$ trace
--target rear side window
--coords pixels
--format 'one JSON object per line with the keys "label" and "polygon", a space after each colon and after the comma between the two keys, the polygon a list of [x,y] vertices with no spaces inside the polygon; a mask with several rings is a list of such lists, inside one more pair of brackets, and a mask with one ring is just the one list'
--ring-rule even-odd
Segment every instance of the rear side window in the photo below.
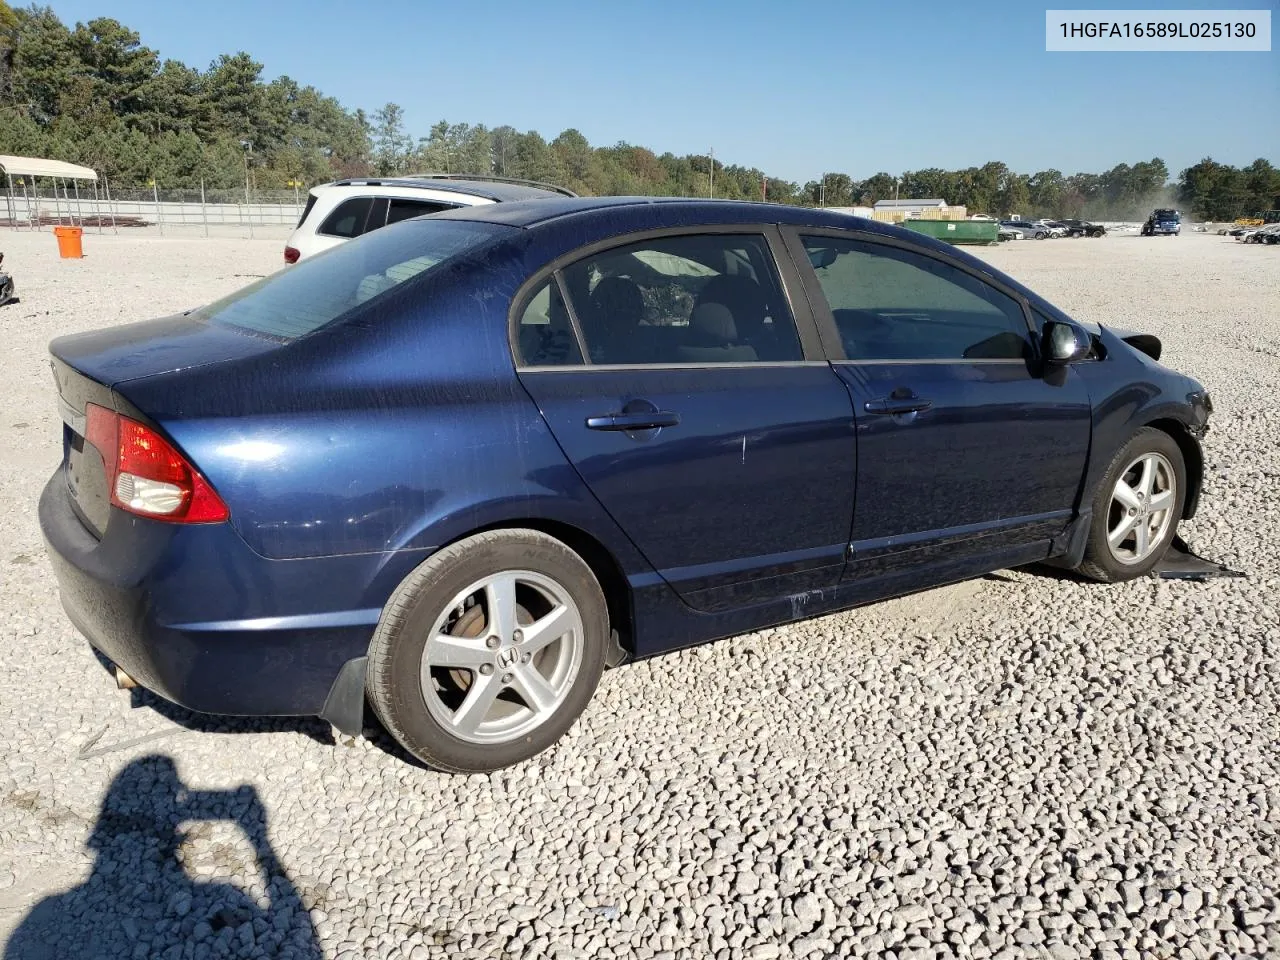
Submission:
{"label": "rear side window", "polygon": [[365,223],[373,201],[372,197],[364,196],[351,198],[344,201],[327,217],[318,229],[318,233],[345,238],[353,238],[364,232]]}
{"label": "rear side window", "polygon": [[1027,359],[1030,350],[1025,318],[1019,303],[973,276],[933,258],[899,248],[839,238],[806,236],[803,241],[835,320],[848,360],[957,360]]}
{"label": "rear side window", "polygon": [[268,277],[195,312],[206,320],[281,339],[292,339],[312,333],[360,306],[405,282],[477,250],[509,232],[508,228],[479,222],[439,221],[408,223],[372,233],[358,243],[345,244]]}
{"label": "rear side window", "polygon": [[655,239],[609,249],[564,269],[562,276],[592,364],[705,364],[797,361],[803,358],[799,337],[765,237],[747,234],[725,235],[685,235]]}
{"label": "rear side window", "polygon": [[390,225],[408,219],[438,212],[453,208],[449,205],[435,202],[418,201],[400,198],[390,198],[386,224]]}

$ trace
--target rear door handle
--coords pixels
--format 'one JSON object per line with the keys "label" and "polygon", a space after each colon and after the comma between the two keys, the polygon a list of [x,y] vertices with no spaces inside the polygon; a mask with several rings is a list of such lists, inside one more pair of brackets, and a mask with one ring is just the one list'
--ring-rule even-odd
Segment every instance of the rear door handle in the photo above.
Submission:
{"label": "rear door handle", "polygon": [[587,418],[586,425],[588,429],[611,431],[633,431],[677,426],[680,422],[678,413],[657,410],[637,413],[617,413]]}
{"label": "rear door handle", "polygon": [[922,412],[931,408],[933,401],[917,397],[890,397],[868,401],[864,404],[864,408],[868,413],[880,415],[890,415]]}

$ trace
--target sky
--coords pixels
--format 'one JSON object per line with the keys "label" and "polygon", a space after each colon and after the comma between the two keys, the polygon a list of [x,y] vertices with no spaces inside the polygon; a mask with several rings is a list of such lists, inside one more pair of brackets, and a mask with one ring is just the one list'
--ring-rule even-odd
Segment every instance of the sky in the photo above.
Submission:
{"label": "sky", "polygon": [[[471,2],[388,0],[365,4],[326,0],[285,3],[190,0],[46,0],[67,24],[108,15],[133,29],[162,55],[203,69],[219,54],[246,51],[263,64],[265,80],[284,74],[370,113],[389,100],[403,105],[409,133],[423,137],[438,120],[536,130],[549,140],[566,128],[578,128],[596,147],[625,141],[663,152],[706,154],[802,183],[834,170],[859,178],[929,167],[958,168],[1000,159],[1024,174],[1054,167],[1067,174],[1162,157],[1173,174],[1205,157],[1241,166],[1262,155],[1280,166],[1280,51],[1220,53],[1046,53],[1045,7],[1020,0],[783,3],[754,0]],[[1274,35],[1280,28],[1276,0],[1162,1],[1162,9],[1272,9]],[[1125,9],[1153,8],[1131,0]]]}

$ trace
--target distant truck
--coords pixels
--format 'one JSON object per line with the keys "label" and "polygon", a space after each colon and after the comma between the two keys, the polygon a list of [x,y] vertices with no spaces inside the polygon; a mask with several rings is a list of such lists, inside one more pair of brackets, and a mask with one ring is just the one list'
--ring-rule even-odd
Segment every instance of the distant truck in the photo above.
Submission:
{"label": "distant truck", "polygon": [[1143,236],[1166,235],[1178,236],[1180,232],[1181,217],[1177,209],[1155,209],[1148,218],[1143,227],[1141,232]]}

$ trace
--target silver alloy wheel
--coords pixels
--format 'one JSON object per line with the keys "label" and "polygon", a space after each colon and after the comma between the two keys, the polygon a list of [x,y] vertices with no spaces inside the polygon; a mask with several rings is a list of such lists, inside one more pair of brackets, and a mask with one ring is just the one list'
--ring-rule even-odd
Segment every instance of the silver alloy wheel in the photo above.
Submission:
{"label": "silver alloy wheel", "polygon": [[1110,552],[1116,561],[1125,565],[1134,565],[1146,560],[1163,540],[1174,519],[1174,507],[1176,503],[1176,474],[1170,461],[1160,453],[1148,452],[1139,456],[1122,472],[1113,489],[1108,513],[1107,536]]}
{"label": "silver alloy wheel", "polygon": [[513,570],[487,576],[459,592],[436,619],[424,647],[420,665],[421,693],[432,717],[454,737],[475,744],[501,744],[520,738],[555,715],[576,681],[583,657],[583,630],[580,612],[567,590],[554,579],[533,571]]}

